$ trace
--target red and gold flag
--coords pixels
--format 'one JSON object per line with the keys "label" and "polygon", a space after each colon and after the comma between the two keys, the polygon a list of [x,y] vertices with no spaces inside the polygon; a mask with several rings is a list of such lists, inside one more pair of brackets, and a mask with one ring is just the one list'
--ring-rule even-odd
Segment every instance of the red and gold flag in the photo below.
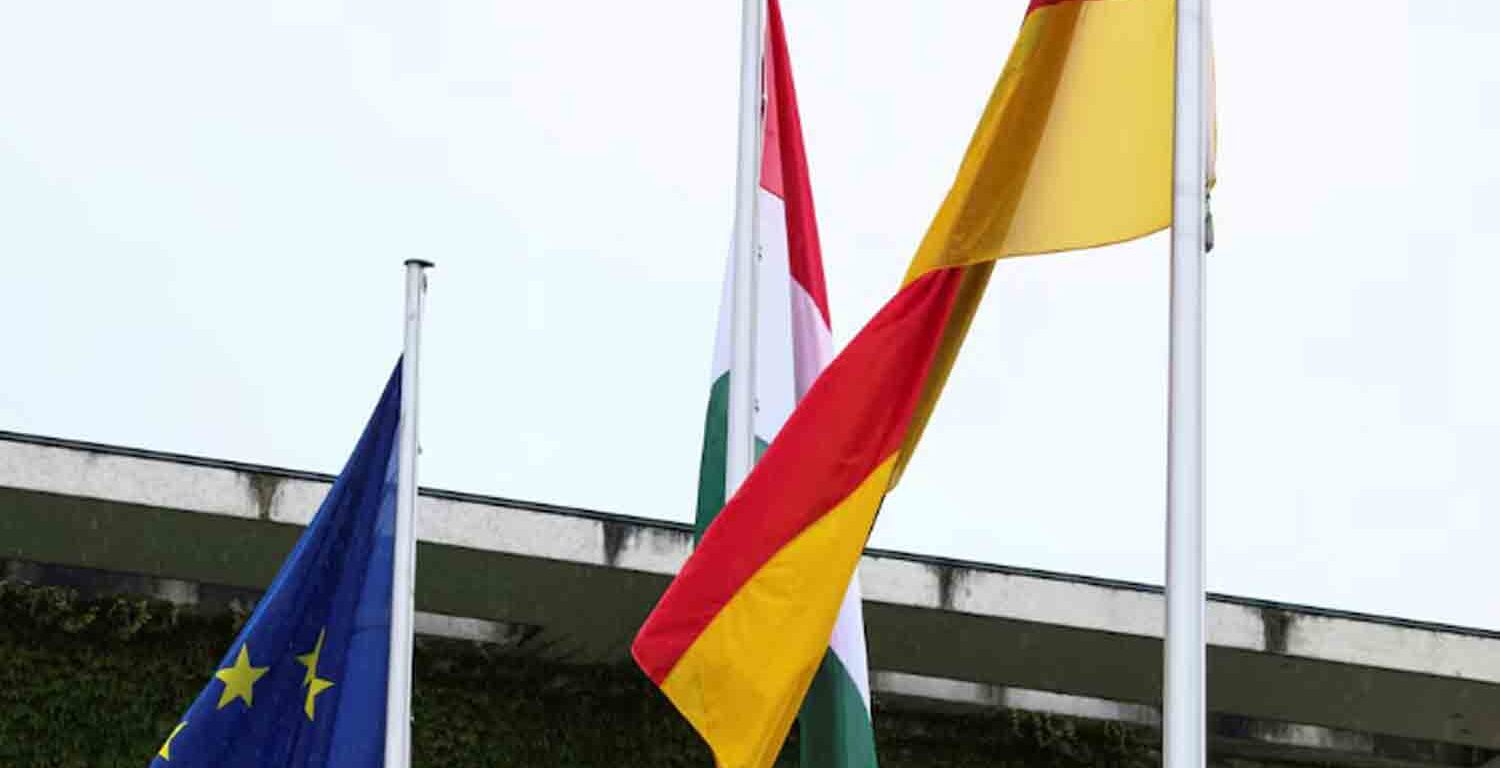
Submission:
{"label": "red and gold flag", "polygon": [[1173,0],[1034,0],[948,194],[915,255],[901,288],[819,376],[746,481],[708,529],[700,545],[644,624],[631,649],[638,663],[709,743],[721,767],[771,766],[826,648],[844,594],[881,503],[911,456],[951,368],[997,258],[1091,247],[1135,238],[1165,227],[1171,218]]}

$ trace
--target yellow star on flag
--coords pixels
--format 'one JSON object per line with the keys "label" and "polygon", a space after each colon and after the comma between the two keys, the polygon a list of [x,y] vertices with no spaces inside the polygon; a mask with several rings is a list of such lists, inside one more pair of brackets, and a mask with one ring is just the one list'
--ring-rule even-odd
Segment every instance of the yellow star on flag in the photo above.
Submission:
{"label": "yellow star on flag", "polygon": [[332,681],[319,678],[315,675],[324,638],[324,631],[320,631],[315,647],[310,653],[297,656],[297,660],[306,667],[303,685],[308,688],[305,703],[304,711],[310,721],[314,719],[314,712],[315,696],[334,685]]}
{"label": "yellow star on flag", "polygon": [[240,649],[235,662],[232,666],[217,671],[214,676],[225,684],[216,708],[221,709],[237,698],[242,699],[248,709],[253,703],[253,684],[268,671],[268,667],[255,667],[251,666],[247,642]]}
{"label": "yellow star on flag", "polygon": [[188,721],[183,721],[178,724],[167,738],[159,751],[158,756],[166,761],[170,761],[170,749],[172,741],[186,725]]}

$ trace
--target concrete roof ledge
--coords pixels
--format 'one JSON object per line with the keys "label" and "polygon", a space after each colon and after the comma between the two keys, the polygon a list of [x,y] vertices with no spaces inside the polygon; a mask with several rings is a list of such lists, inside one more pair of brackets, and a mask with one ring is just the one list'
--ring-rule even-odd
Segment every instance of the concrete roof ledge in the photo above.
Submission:
{"label": "concrete roof ledge", "polygon": [[[244,587],[257,587],[274,570],[294,529],[308,522],[331,482],[326,475],[0,432],[0,557]],[[1160,691],[1160,642],[1164,605],[1159,589],[1140,584],[871,550],[861,564],[872,665],[886,672],[1124,702],[1155,703]],[[1211,708],[1251,716],[1500,749],[1500,633],[1215,595],[1208,606]],[[642,617],[692,550],[688,525],[424,488],[417,515],[424,563],[418,598],[455,628],[469,619],[535,625],[546,642],[596,656],[619,658]],[[180,528],[218,556],[179,557],[172,532]]]}

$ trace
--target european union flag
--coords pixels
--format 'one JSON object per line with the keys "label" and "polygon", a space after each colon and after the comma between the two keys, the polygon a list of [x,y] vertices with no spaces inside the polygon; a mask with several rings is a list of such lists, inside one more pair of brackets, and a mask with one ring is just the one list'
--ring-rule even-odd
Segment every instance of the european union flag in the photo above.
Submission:
{"label": "european union flag", "polygon": [[354,451],[311,522],[204,689],[166,739],[151,764],[152,768],[285,766],[312,768],[380,768],[383,758],[391,603],[401,369],[398,363]]}

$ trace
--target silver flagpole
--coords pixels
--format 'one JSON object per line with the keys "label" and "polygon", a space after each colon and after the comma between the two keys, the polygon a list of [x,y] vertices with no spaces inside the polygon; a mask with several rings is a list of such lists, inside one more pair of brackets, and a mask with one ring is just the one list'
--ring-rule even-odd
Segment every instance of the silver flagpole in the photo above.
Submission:
{"label": "silver flagpole", "polygon": [[749,472],[755,460],[754,414],[755,410],[755,344],[756,338],[758,237],[757,200],[761,152],[761,54],[763,39],[764,0],[744,0],[742,8],[742,33],[736,198],[733,240],[733,284],[731,326],[731,356],[726,457],[726,500],[731,498]]}
{"label": "silver flagpole", "polygon": [[406,262],[404,349],[403,355],[397,491],[393,550],[394,554],[384,760],[384,768],[407,768],[410,763],[410,703],[414,600],[415,544],[414,516],[418,493],[417,467],[418,459],[418,383],[421,324],[425,300],[426,279],[425,270],[434,265],[427,261],[409,258]]}
{"label": "silver flagpole", "polygon": [[1205,106],[1206,84],[1206,0],[1176,0],[1176,29],[1173,206],[1171,251],[1165,661],[1164,666],[1164,768],[1202,768],[1206,759],[1204,491],[1204,224],[1208,144]]}

